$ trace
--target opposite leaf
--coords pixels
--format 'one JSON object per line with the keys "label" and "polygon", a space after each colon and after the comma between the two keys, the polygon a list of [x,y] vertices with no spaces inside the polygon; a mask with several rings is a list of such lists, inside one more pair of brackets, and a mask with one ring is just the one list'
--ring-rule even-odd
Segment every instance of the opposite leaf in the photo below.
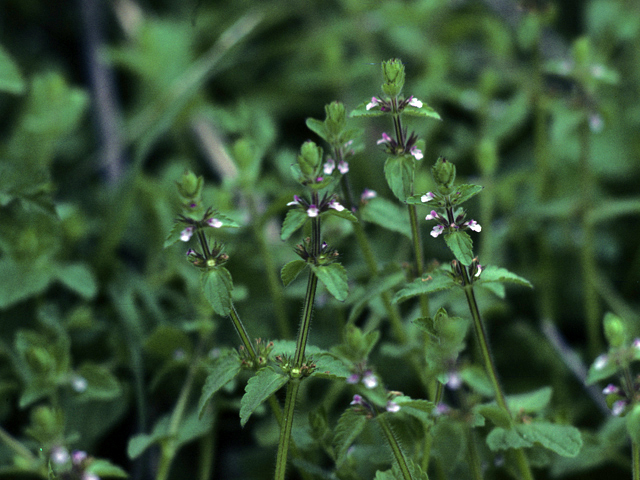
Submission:
{"label": "opposite leaf", "polygon": [[217,267],[213,269],[203,271],[201,278],[201,283],[205,297],[209,302],[217,315],[226,316],[230,314],[231,306],[231,291],[233,288],[233,284],[231,275],[225,267]]}
{"label": "opposite leaf", "polygon": [[406,156],[388,157],[384,166],[385,177],[390,188],[399,200],[404,201],[411,193],[413,185],[415,166],[415,161],[411,155]]}
{"label": "opposite leaf", "polygon": [[473,246],[471,238],[465,231],[457,230],[450,233],[446,233],[444,236],[445,242],[454,255],[463,265],[468,266],[473,262]]}
{"label": "opposite leaf", "polygon": [[241,365],[240,360],[234,351],[229,353],[230,354],[219,357],[208,370],[208,374],[198,403],[198,413],[200,418],[202,417],[205,407],[214,394],[221,388],[237,376],[241,369]]}
{"label": "opposite leaf", "polygon": [[360,434],[364,428],[366,423],[366,417],[356,411],[352,408],[348,408],[341,416],[337,424],[333,442],[336,454],[336,465],[340,465],[345,459],[348,451],[353,442]]}
{"label": "opposite leaf", "polygon": [[504,268],[491,265],[485,268],[482,272],[479,279],[476,283],[479,284],[492,282],[507,283],[511,283],[532,288],[534,287],[528,280],[513,273]]}
{"label": "opposite leaf", "polygon": [[286,240],[297,230],[302,227],[308,218],[308,215],[303,211],[297,208],[293,208],[287,212],[285,219],[282,226],[281,233],[281,239]]}
{"label": "opposite leaf", "polygon": [[289,285],[301,272],[307,266],[307,262],[303,260],[294,260],[284,265],[281,271],[281,279],[285,287]]}
{"label": "opposite leaf", "polygon": [[325,265],[317,265],[310,264],[313,271],[321,282],[325,285],[330,294],[340,301],[344,301],[348,295],[348,284],[346,270],[338,262],[333,264]]}
{"label": "opposite leaf", "polygon": [[265,367],[249,380],[245,388],[245,393],[241,399],[240,418],[240,423],[243,428],[251,415],[259,405],[288,382],[289,378],[279,373],[273,367]]}
{"label": "opposite leaf", "polygon": [[415,296],[433,293],[457,287],[458,285],[452,278],[443,271],[433,272],[432,277],[422,278],[418,278],[408,284],[402,289],[395,294],[393,301],[395,303],[399,303]]}
{"label": "opposite leaf", "polygon": [[527,424],[517,424],[512,429],[496,428],[490,432],[487,438],[487,444],[492,451],[514,448],[524,448],[531,447],[536,443],[562,456],[569,457],[573,457],[578,454],[582,446],[582,439],[579,430],[574,427],[567,425],[561,425],[544,422],[536,422]]}

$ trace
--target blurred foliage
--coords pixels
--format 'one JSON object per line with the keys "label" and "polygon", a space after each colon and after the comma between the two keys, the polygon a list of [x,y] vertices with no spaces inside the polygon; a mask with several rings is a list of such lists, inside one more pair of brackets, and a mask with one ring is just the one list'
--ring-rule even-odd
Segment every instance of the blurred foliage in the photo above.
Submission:
{"label": "blurred foliage", "polygon": [[[443,121],[409,121],[426,143],[425,162],[416,173],[416,192],[430,190],[429,166],[441,154],[457,164],[459,176],[485,187],[470,208],[484,227],[476,248],[483,264],[501,266],[531,281],[534,293],[514,289],[504,300],[480,294],[480,305],[489,323],[497,365],[507,390],[515,393],[553,386],[551,418],[582,428],[586,446],[571,460],[532,449],[537,476],[591,479],[628,475],[623,426],[599,409],[552,337],[542,335],[541,321],[551,321],[587,366],[606,349],[600,323],[606,310],[626,320],[632,338],[639,335],[640,183],[640,6],[628,0],[550,1],[461,0],[361,1],[252,1],[88,0],[64,6],[41,0],[6,0],[0,4],[0,225],[0,425],[0,478],[48,478],[47,457],[62,447],[97,457],[82,467],[106,478],[123,476],[117,464],[137,479],[154,478],[154,443],[180,450],[168,478],[197,478],[199,468],[214,471],[214,478],[271,478],[278,426],[264,408],[256,408],[243,431],[237,418],[247,373],[219,381],[208,407],[199,408],[197,392],[187,396],[182,424],[172,425],[172,410],[188,379],[199,393],[208,375],[238,341],[226,318],[216,317],[199,289],[200,279],[176,248],[162,250],[179,207],[174,183],[187,167],[206,177],[204,198],[241,227],[222,232],[234,285],[234,303],[254,337],[292,339],[305,289],[299,281],[279,293],[265,285],[293,256],[294,239],[282,243],[279,233],[289,202],[297,191],[289,170],[300,144],[309,138],[321,142],[305,125],[307,117],[322,118],[324,105],[340,99],[349,111],[379,92],[381,60],[401,57],[407,70],[407,91],[430,103]],[[355,195],[367,188],[379,193],[363,215],[382,275],[371,280],[348,222],[326,222],[325,234],[338,249],[352,285],[344,304],[320,291],[311,344],[349,352],[356,325],[367,335],[380,331],[358,360],[368,362],[388,385],[418,399],[425,394],[402,349],[389,330],[377,292],[400,287],[402,263],[412,256],[407,230],[382,173],[384,155],[373,146],[385,124],[354,118],[352,126],[365,129],[349,173]],[[303,454],[292,461],[291,478],[305,471],[308,478],[332,478],[333,459],[341,459],[340,478],[370,478],[390,467],[373,426],[363,426],[358,448],[349,456],[344,441],[338,453],[327,437],[350,402],[349,385],[317,378],[304,385],[293,437]],[[470,478],[463,461],[467,442],[460,423],[438,423],[432,456],[445,468],[433,478]],[[428,225],[421,221],[426,261],[448,262],[452,255],[428,236]],[[431,309],[444,306],[456,317],[469,317],[462,297],[435,294]],[[407,449],[421,438],[420,413],[404,418],[413,428],[399,432]],[[401,304],[409,335],[415,335],[416,303]],[[464,370],[475,396],[482,393],[483,375]],[[499,463],[501,457],[483,446],[480,454]],[[492,462],[485,478],[504,478]],[[208,467],[197,464],[209,450]]]}

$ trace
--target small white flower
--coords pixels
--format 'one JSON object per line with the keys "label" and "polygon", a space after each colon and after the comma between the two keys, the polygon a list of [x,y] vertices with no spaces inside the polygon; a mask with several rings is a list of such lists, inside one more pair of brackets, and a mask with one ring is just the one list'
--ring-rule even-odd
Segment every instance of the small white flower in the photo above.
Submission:
{"label": "small white flower", "polygon": [[636,349],[640,349],[640,338],[636,338],[632,343],[632,347]]}
{"label": "small white flower", "polygon": [[616,386],[612,384],[607,385],[603,390],[603,394],[607,395],[619,393],[619,388]]}
{"label": "small white flower", "polygon": [[473,231],[478,232],[482,231],[481,230],[481,226],[474,220],[468,220],[470,221],[464,223],[465,227],[466,226]]}
{"label": "small white flower", "polygon": [[346,161],[342,160],[338,163],[338,169],[342,175],[348,173],[349,169],[349,165]]}
{"label": "small white flower", "polygon": [[426,194],[422,195],[421,200],[423,203],[427,203],[435,198],[434,194],[431,192],[427,192]]}
{"label": "small white flower", "polygon": [[317,217],[319,213],[319,209],[314,205],[310,205],[310,206],[307,210],[307,215],[310,217]]}
{"label": "small white flower", "polygon": [[607,365],[608,361],[608,357],[606,354],[602,354],[595,359],[593,366],[595,370],[601,370]]}
{"label": "small white flower", "polygon": [[378,384],[378,380],[377,377],[370,371],[366,371],[362,379],[362,383],[364,384],[367,389],[371,389],[375,388]]}
{"label": "small white flower", "polygon": [[433,210],[424,218],[429,221],[438,219],[440,217],[438,213],[434,210]]}
{"label": "small white flower", "polygon": [[333,159],[330,158],[324,163],[323,170],[326,175],[331,175],[335,168],[335,162]]}
{"label": "small white flower", "polygon": [[189,241],[193,234],[193,230],[194,230],[192,226],[189,226],[182,231],[180,235],[180,240],[184,242],[185,242]]}
{"label": "small white flower", "polygon": [[474,276],[475,277],[477,278],[480,277],[481,274],[484,269],[483,265],[477,264],[477,270]]}
{"label": "small white flower", "polygon": [[64,447],[56,446],[52,448],[50,455],[51,461],[55,464],[60,465],[64,464],[69,461],[70,457],[68,450]]}
{"label": "small white flower", "polygon": [[386,410],[391,413],[394,413],[399,411],[401,407],[397,403],[392,401],[388,401],[386,406]]}
{"label": "small white flower", "polygon": [[328,207],[334,209],[339,212],[344,210],[346,208],[340,204],[335,200],[332,200],[328,205]]}
{"label": "small white flower", "polygon": [[612,413],[614,416],[618,416],[622,414],[625,409],[628,403],[624,400],[619,400],[615,402],[614,402],[612,406]]}
{"label": "small white flower", "polygon": [[448,388],[452,389],[450,390],[455,390],[459,389],[462,384],[462,380],[458,373],[456,372],[451,372],[448,376],[447,382],[446,383]]}
{"label": "small white flower", "polygon": [[420,160],[423,158],[423,154],[422,151],[415,146],[412,146],[410,150],[410,154],[416,158],[416,160]]}
{"label": "small white flower", "polygon": [[292,206],[301,204],[300,203],[300,197],[299,197],[296,195],[294,195],[294,200],[291,202],[287,203],[287,206]]}
{"label": "small white flower", "polygon": [[431,236],[435,238],[436,238],[441,234],[442,234],[444,230],[444,226],[442,225],[438,225],[434,227],[430,233]]}
{"label": "small white flower", "polygon": [[373,190],[368,189],[364,189],[363,193],[361,195],[361,201],[365,201],[376,197],[377,196],[377,192]]}
{"label": "small white flower", "polygon": [[390,136],[387,134],[383,132],[382,134],[382,138],[380,139],[376,142],[378,145],[389,142],[392,140]]}
{"label": "small white flower", "polygon": [[83,451],[74,451],[72,454],[72,461],[74,465],[80,465],[87,457],[87,453]]}
{"label": "small white flower", "polygon": [[421,101],[416,98],[412,96],[411,95],[409,103],[408,104],[414,107],[418,108],[422,108],[423,104]]}
{"label": "small white flower", "polygon": [[589,116],[589,124],[590,130],[594,133],[598,133],[602,131],[604,127],[604,122],[602,118],[599,114],[596,113]]}
{"label": "small white flower", "polygon": [[71,382],[71,386],[73,390],[79,393],[80,393],[84,392],[87,388],[88,384],[87,380],[83,377],[79,375],[75,375],[72,379]]}
{"label": "small white flower", "polygon": [[366,110],[369,110],[377,106],[380,102],[376,97],[372,97],[372,98],[371,102],[366,105]]}
{"label": "small white flower", "polygon": [[100,480],[100,479],[96,474],[87,472],[84,472],[82,475],[82,480]]}
{"label": "small white flower", "polygon": [[215,228],[219,228],[224,224],[219,219],[213,218],[211,218],[207,220],[207,224],[212,227]]}

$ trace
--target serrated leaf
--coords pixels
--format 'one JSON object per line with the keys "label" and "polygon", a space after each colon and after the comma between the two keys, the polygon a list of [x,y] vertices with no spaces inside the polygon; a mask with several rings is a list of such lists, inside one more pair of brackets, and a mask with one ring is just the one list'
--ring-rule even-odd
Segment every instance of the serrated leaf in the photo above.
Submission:
{"label": "serrated leaf", "polygon": [[213,269],[202,271],[201,283],[204,295],[213,308],[214,312],[220,315],[225,316],[229,315],[231,307],[231,292],[233,288],[233,284],[231,275],[225,267],[217,267]]}
{"label": "serrated leaf", "polygon": [[180,241],[181,232],[183,231],[185,227],[184,224],[175,222],[172,227],[170,232],[164,241],[163,248],[166,248]]}
{"label": "serrated leaf", "polygon": [[513,428],[496,427],[487,435],[486,442],[490,449],[493,451],[512,449],[528,448],[534,445],[531,440],[523,439],[514,426]]}
{"label": "serrated leaf", "polygon": [[221,222],[220,226],[215,228],[215,229],[222,228],[239,228],[240,226],[237,222],[232,219],[231,218],[217,212],[212,215],[211,214],[211,218],[215,218]]}
{"label": "serrated leaf", "polygon": [[447,245],[454,255],[463,265],[467,266],[471,265],[473,258],[473,245],[471,237],[464,231],[460,230],[457,230],[449,233],[445,233],[444,238]]}
{"label": "serrated leaf", "polygon": [[399,200],[404,201],[412,192],[415,168],[415,163],[414,158],[410,155],[404,155],[406,156],[388,157],[385,162],[384,169],[385,177],[390,188]]}
{"label": "serrated leaf", "polygon": [[350,221],[354,223],[358,223],[357,217],[350,212],[350,211],[346,209],[339,211],[333,208],[329,208],[325,213],[324,211],[322,215],[329,215],[339,217]]}
{"label": "serrated leaf", "polygon": [[376,117],[381,116],[386,114],[383,112],[378,108],[370,110],[366,110],[366,105],[370,102],[364,102],[359,105],[350,113],[350,117],[355,117],[353,118],[362,117]]}
{"label": "serrated leaf", "polygon": [[510,395],[506,397],[507,404],[511,412],[522,412],[529,413],[541,411],[543,409],[549,404],[552,394],[552,387],[543,387],[543,388],[527,393],[515,395]]}
{"label": "serrated leaf", "polygon": [[281,229],[281,239],[286,240],[297,230],[302,227],[309,217],[305,212],[297,208],[293,208],[287,212],[287,213]]}
{"label": "serrated leaf", "polygon": [[423,106],[419,108],[409,105],[405,107],[402,113],[410,116],[426,118],[433,118],[438,120],[442,120],[439,114],[431,107],[423,103]]}
{"label": "serrated leaf", "polygon": [[349,367],[342,361],[333,355],[331,354],[324,354],[319,356],[312,356],[313,362],[316,366],[314,371],[310,376],[318,377],[328,379],[347,379],[352,373]]}
{"label": "serrated leaf", "polygon": [[399,303],[415,296],[425,294],[429,294],[458,287],[460,286],[448,275],[442,271],[438,271],[425,278],[418,278],[413,281],[397,292],[393,300],[394,303]]}
{"label": "serrated leaf", "polygon": [[316,265],[310,264],[311,268],[318,278],[325,286],[331,295],[333,295],[338,301],[344,301],[348,295],[348,284],[347,273],[343,266],[337,263],[326,265]]}
{"label": "serrated leaf", "polygon": [[198,414],[200,419],[203,415],[205,407],[214,394],[237,376],[241,369],[241,364],[240,360],[234,351],[229,354],[218,358],[208,369],[208,373],[198,404]]}
{"label": "serrated leaf", "polygon": [[503,268],[491,265],[485,268],[482,272],[479,279],[475,283],[479,284],[492,282],[511,283],[532,288],[534,287],[529,281],[522,277]]}
{"label": "serrated leaf", "polygon": [[5,92],[13,94],[20,94],[24,93],[26,89],[26,85],[22,76],[17,66],[8,53],[1,45],[0,47],[0,92]]}
{"label": "serrated leaf", "polygon": [[242,428],[246,424],[252,413],[269,397],[276,392],[288,382],[289,378],[284,375],[279,373],[273,368],[269,366],[262,369],[249,380],[245,388],[245,393],[241,400],[240,417],[240,421]]}
{"label": "serrated leaf", "polygon": [[495,451],[513,448],[526,448],[538,444],[562,456],[569,457],[573,457],[578,454],[582,446],[582,438],[579,430],[573,426],[553,424],[548,422],[534,422],[525,424],[518,424],[509,429],[505,429],[498,427],[493,430],[487,437],[487,444],[491,450]]}
{"label": "serrated leaf", "polygon": [[404,235],[408,238],[412,238],[411,229],[406,209],[402,209],[400,206],[381,197],[377,197],[368,201],[361,211],[363,220],[372,223],[376,224],[386,229],[400,233]]}
{"label": "serrated leaf", "polygon": [[481,415],[492,422],[498,427],[508,429],[512,424],[512,420],[510,415],[503,409],[494,403],[490,404],[485,404],[476,406],[473,410],[476,413]]}
{"label": "serrated leaf", "polygon": [[326,128],[324,122],[313,118],[306,118],[306,126],[324,140],[328,143],[330,143],[327,135]]}
{"label": "serrated leaf", "polygon": [[336,465],[340,466],[345,459],[348,450],[351,445],[364,429],[367,420],[365,416],[358,413],[352,408],[348,408],[340,417],[335,429],[333,443],[336,454]]}
{"label": "serrated leaf", "polygon": [[450,197],[452,205],[459,205],[465,202],[482,191],[484,187],[477,185],[462,184],[457,186],[452,194],[450,194]]}
{"label": "serrated leaf", "polygon": [[307,262],[303,260],[294,260],[284,265],[281,270],[281,279],[285,287],[289,285],[307,266]]}

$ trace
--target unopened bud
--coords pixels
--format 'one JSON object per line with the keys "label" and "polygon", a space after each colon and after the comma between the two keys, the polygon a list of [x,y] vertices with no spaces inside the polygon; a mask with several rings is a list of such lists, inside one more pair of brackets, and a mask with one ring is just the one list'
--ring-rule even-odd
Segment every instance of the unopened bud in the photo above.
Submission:
{"label": "unopened bud", "polygon": [[298,163],[300,170],[305,177],[312,178],[317,177],[322,161],[323,149],[311,141],[306,141],[301,148],[301,153],[298,157]]}
{"label": "unopened bud", "polygon": [[382,67],[384,79],[384,83],[382,86],[382,91],[387,95],[393,98],[399,96],[403,88],[405,80],[405,71],[403,63],[398,59],[392,59],[382,63]]}
{"label": "unopened bud", "polygon": [[605,336],[609,344],[613,348],[618,348],[626,344],[627,333],[626,326],[621,318],[611,312],[605,313],[604,322],[604,330]]}
{"label": "unopened bud", "polygon": [[456,169],[454,164],[447,161],[444,157],[440,157],[431,169],[433,178],[438,186],[439,191],[443,194],[449,194],[452,190],[456,175]]}

